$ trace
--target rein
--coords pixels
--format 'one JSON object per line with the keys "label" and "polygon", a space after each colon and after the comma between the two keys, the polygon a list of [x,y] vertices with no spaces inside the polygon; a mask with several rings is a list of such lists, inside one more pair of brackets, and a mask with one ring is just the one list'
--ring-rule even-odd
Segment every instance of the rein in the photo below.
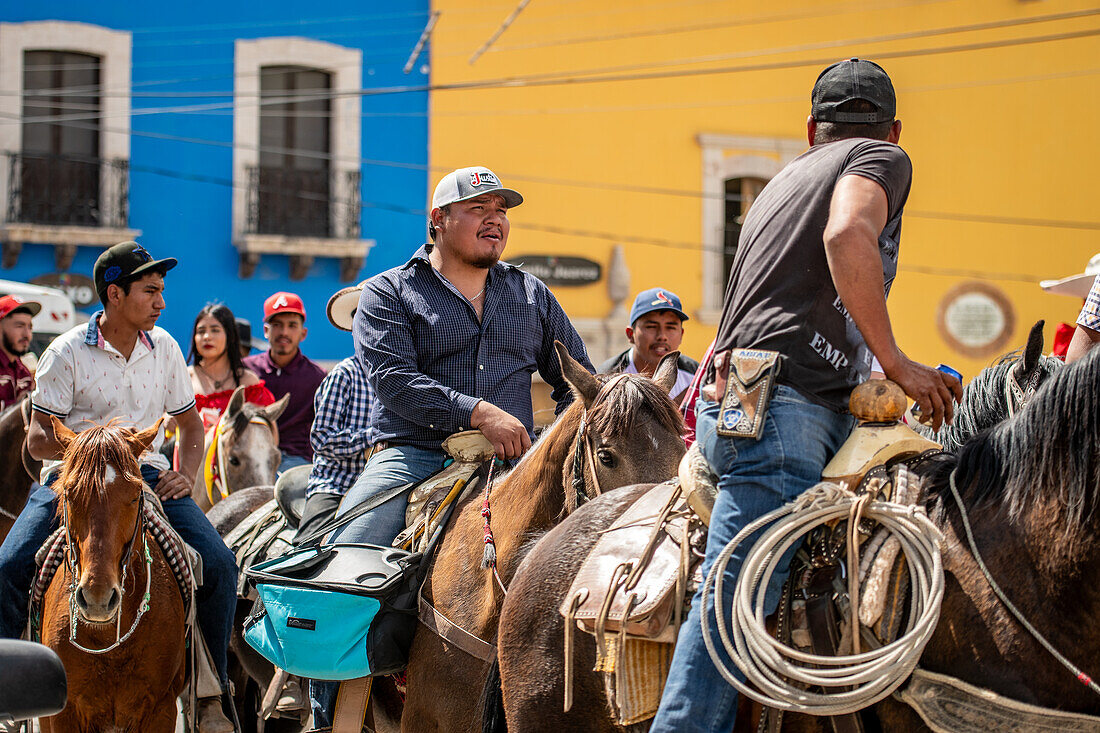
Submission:
{"label": "rein", "polygon": [[[586,460],[591,469],[593,485],[597,496],[602,493],[595,467],[587,426],[588,413],[606,400],[614,388],[629,378],[627,374],[618,374],[604,384],[591,404],[583,410],[574,453],[572,487],[576,494],[576,509],[587,500],[585,466]],[[483,542],[485,546],[481,565],[485,569],[491,569],[502,592],[506,595],[507,589],[502,580],[497,569],[497,556],[494,537],[491,526],[491,515],[490,496],[493,484],[496,462],[494,458],[488,477],[481,512],[484,522]]]}
{"label": "rein", "polygon": [[952,470],[949,479],[951,492],[959,511],[971,553],[990,587],[1006,608],[1023,627],[1061,664],[1076,677],[1076,679],[1100,696],[1100,685],[1060,653],[1024,616],[1011,602],[994,579],[984,562],[974,539],[967,512],[956,486],[956,470]]}
{"label": "rein", "polygon": [[604,384],[591,405],[582,412],[581,422],[578,430],[573,460],[573,474],[571,484],[576,496],[576,509],[589,500],[586,488],[587,481],[585,468],[586,462],[591,471],[591,479],[596,497],[603,493],[599,483],[593,456],[587,418],[589,410],[593,410],[606,399],[618,384],[628,379],[628,375],[620,373]]}
{"label": "rein", "polygon": [[[79,577],[79,567],[76,549],[69,533],[68,502],[63,503],[65,542],[65,558],[70,574],[69,600],[70,622],[70,643],[79,650],[91,654],[103,654],[113,650],[129,639],[136,630],[144,614],[148,611],[151,597],[152,561],[144,526],[144,491],[140,494],[137,518],[132,536],[120,563],[121,577],[121,596],[116,615],[116,641],[104,649],[94,649],[83,646],[76,639],[79,615],[76,605],[77,582]],[[134,620],[128,631],[123,635],[121,631],[122,608],[125,600],[129,561],[140,533],[142,540],[146,579],[145,591]]]}

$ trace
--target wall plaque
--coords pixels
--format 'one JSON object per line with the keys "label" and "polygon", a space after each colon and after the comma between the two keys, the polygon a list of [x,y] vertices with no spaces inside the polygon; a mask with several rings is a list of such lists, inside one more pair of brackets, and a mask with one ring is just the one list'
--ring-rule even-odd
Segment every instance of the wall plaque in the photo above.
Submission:
{"label": "wall plaque", "polygon": [[528,255],[514,258],[511,262],[523,270],[538,278],[548,285],[565,286],[578,286],[590,284],[599,281],[602,275],[602,266],[597,262],[579,257]]}
{"label": "wall plaque", "polygon": [[1012,334],[1015,324],[1014,308],[1008,298],[999,288],[983,282],[964,282],[949,290],[941,301],[937,312],[937,326],[940,333],[950,346],[965,356],[976,358],[981,358],[999,354],[1004,348]]}

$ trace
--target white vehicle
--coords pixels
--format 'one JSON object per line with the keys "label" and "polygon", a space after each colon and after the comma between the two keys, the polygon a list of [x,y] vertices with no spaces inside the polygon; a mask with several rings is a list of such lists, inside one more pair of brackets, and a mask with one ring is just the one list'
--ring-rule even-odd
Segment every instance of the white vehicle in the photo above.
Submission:
{"label": "white vehicle", "polygon": [[37,355],[58,335],[68,330],[77,324],[78,318],[73,301],[61,290],[14,281],[0,280],[0,296],[12,294],[38,302],[42,305],[42,310],[33,319],[34,335],[30,351]]}

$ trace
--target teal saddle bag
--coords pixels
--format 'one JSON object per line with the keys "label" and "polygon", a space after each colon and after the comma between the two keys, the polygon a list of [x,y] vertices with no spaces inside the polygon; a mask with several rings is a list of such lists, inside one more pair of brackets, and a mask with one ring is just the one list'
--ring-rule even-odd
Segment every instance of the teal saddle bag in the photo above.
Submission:
{"label": "teal saddle bag", "polygon": [[417,621],[417,596],[422,577],[423,555],[389,547],[339,543],[327,546],[303,548],[248,569],[249,582],[254,584],[259,597],[244,624],[244,640],[275,665],[293,674],[315,679],[340,680],[397,672],[405,667]]}

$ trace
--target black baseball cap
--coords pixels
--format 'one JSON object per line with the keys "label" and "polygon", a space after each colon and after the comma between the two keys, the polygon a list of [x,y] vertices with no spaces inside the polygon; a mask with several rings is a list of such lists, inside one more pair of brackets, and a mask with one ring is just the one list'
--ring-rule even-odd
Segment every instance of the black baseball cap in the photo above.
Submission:
{"label": "black baseball cap", "polygon": [[151,271],[164,273],[178,265],[176,258],[154,259],[146,249],[134,241],[127,241],[115,245],[104,251],[96,260],[93,270],[93,277],[97,292],[103,300],[109,284],[120,284],[134,280]]}
{"label": "black baseball cap", "polygon": [[[834,63],[821,72],[813,88],[811,116],[818,121],[845,123],[875,124],[894,120],[896,113],[896,95],[890,79],[884,69],[873,61],[854,58]],[[874,112],[842,112],[837,109],[844,103],[856,99],[866,100],[876,108]]]}

